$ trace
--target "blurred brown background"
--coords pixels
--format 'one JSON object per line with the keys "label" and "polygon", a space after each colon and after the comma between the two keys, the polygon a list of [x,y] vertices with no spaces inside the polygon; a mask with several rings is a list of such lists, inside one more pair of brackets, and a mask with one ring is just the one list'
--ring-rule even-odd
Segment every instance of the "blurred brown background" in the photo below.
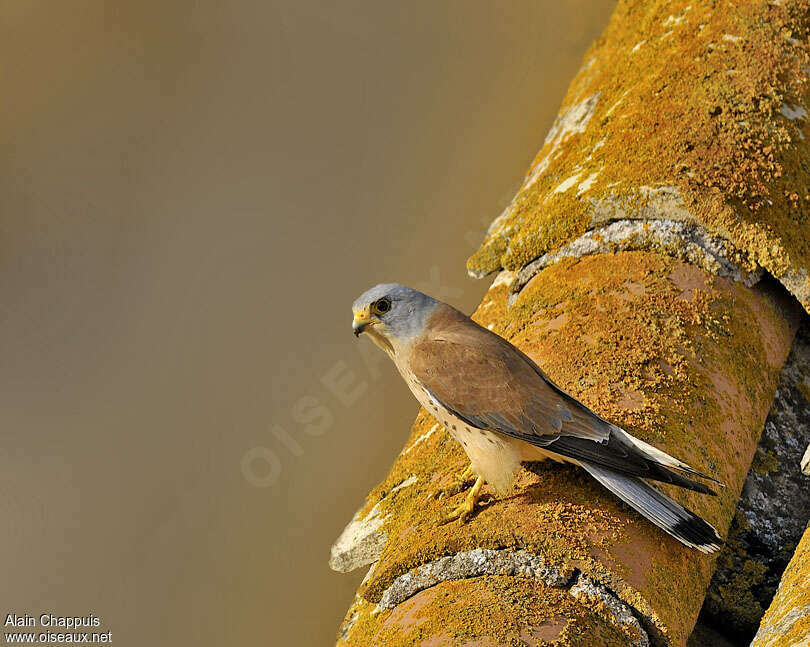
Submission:
{"label": "blurred brown background", "polygon": [[[0,49],[3,107],[0,123],[0,399],[0,516],[3,520],[0,613],[96,614],[117,645],[329,645],[362,574],[338,575],[327,569],[329,546],[401,447],[417,406],[384,357],[350,335],[350,304],[362,290],[382,280],[412,284],[471,311],[487,285],[466,278],[463,261],[510,198],[549,126],[587,46],[605,26],[613,1],[413,2],[130,2],[0,1]],[[329,382],[346,379],[349,396],[337,397]]]}

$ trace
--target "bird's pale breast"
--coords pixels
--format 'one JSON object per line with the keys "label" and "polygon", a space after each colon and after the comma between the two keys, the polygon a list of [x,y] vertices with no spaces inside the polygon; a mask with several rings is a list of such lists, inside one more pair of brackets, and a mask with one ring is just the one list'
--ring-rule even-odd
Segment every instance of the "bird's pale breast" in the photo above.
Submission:
{"label": "bird's pale breast", "polygon": [[461,444],[470,460],[473,471],[502,494],[508,492],[521,463],[521,446],[527,444],[493,432],[472,427],[462,420],[436,400],[421,386],[407,369],[400,369],[404,379],[419,402],[451,435],[455,440]]}

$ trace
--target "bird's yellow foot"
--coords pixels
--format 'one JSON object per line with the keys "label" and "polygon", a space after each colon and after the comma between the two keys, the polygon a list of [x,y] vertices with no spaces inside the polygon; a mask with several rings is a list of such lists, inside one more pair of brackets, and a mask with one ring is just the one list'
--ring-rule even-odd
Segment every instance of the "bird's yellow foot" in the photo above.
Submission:
{"label": "bird's yellow foot", "polygon": [[451,497],[457,494],[465,489],[465,485],[475,476],[471,465],[468,466],[461,474],[456,476],[450,484],[442,488],[436,492],[436,495],[439,500]]}
{"label": "bird's yellow foot", "polygon": [[477,502],[480,497],[480,493],[484,483],[484,479],[479,476],[465,498],[464,502],[458,506],[448,514],[443,517],[438,525],[443,525],[455,520],[460,519],[461,523],[465,523],[473,513]]}

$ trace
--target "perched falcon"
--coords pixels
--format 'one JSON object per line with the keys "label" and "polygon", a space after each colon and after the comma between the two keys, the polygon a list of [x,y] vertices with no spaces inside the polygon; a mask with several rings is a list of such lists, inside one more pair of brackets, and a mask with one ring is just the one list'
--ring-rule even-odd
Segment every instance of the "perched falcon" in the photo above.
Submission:
{"label": "perched falcon", "polygon": [[645,517],[687,546],[706,553],[717,551],[722,542],[713,526],[648,484],[643,478],[668,483],[706,494],[715,494],[708,487],[684,475],[717,481],[635,437],[602,418],[555,385],[531,359],[507,341],[484,328],[459,311],[416,290],[396,284],[381,284],[367,291],[353,303],[353,334],[365,333],[388,354],[419,402],[431,413],[465,449],[477,478],[464,502],[445,519],[467,519],[473,511],[485,482],[502,494],[508,491],[522,462],[550,459],[579,465],[604,486]]}

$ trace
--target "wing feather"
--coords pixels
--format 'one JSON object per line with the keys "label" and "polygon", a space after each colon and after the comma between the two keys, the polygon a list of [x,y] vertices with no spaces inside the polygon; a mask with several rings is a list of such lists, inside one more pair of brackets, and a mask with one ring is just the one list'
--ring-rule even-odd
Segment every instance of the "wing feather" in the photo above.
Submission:
{"label": "wing feather", "polygon": [[471,331],[461,331],[417,343],[411,353],[410,368],[418,382],[446,407],[473,426],[496,431],[523,439],[534,444],[545,445],[564,434],[603,443],[609,439],[611,425],[553,385],[530,359],[501,338],[480,328],[470,326]]}

